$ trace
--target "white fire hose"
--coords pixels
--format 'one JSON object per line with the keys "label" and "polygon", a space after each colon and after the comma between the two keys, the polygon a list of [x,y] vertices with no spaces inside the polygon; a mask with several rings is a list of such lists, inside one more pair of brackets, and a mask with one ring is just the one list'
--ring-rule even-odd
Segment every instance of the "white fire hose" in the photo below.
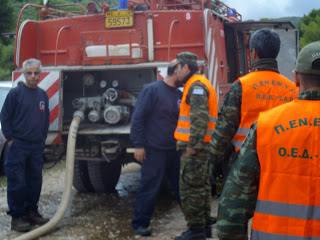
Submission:
{"label": "white fire hose", "polygon": [[44,225],[20,236],[13,240],[30,240],[35,239],[45,234],[53,229],[57,225],[64,215],[67,209],[69,202],[71,194],[73,182],[74,162],[75,149],[77,133],[80,122],[84,119],[84,115],[82,111],[76,111],[70,126],[69,131],[67,145],[66,162],[65,181],[65,185],[61,202],[57,211],[53,217]]}

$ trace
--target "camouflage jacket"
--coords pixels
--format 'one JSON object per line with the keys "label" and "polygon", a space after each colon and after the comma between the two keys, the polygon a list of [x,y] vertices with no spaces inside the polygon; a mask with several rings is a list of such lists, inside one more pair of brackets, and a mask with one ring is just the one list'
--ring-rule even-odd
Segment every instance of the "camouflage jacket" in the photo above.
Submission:
{"label": "camouflage jacket", "polygon": [[[242,89],[241,81],[237,81],[233,83],[231,88],[224,98],[222,103],[219,108],[218,117],[213,134],[212,133],[211,141],[207,148],[211,152],[212,156],[212,160],[216,163],[221,163],[224,159],[228,160],[229,156],[235,151],[233,146],[231,145],[231,141],[237,131],[240,124],[241,118]],[[252,67],[252,70],[265,70],[279,72],[278,69],[276,60],[272,59],[262,59],[257,61],[256,61]]]}
{"label": "camouflage jacket", "polygon": [[[217,234],[220,240],[242,240],[247,239],[247,227],[248,221],[253,215],[257,198],[259,185],[260,173],[260,166],[257,153],[257,135],[256,133],[257,125],[256,121],[252,126],[248,135],[233,165],[222,192],[219,200],[217,230]],[[307,100],[320,100],[320,91],[307,91],[299,94],[298,99]]]}
{"label": "camouflage jacket", "polygon": [[[184,149],[187,147],[200,150],[205,148],[207,145],[207,143],[204,143],[203,140],[206,134],[207,128],[209,121],[209,108],[208,104],[209,90],[205,85],[198,81],[192,84],[189,89],[186,99],[186,103],[190,105],[190,121],[191,119],[190,128],[190,135],[189,142],[177,141],[177,149]],[[203,89],[204,95],[193,94],[194,89]]]}

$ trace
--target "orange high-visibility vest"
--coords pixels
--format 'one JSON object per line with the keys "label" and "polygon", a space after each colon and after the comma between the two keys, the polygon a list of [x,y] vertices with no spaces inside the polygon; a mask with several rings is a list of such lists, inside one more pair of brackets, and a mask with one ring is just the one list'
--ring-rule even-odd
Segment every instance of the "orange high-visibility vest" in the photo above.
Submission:
{"label": "orange high-visibility vest", "polygon": [[194,82],[199,81],[205,85],[209,91],[208,103],[209,113],[209,122],[208,122],[206,135],[204,137],[204,142],[210,142],[211,135],[215,127],[215,123],[217,118],[217,113],[218,109],[217,102],[217,96],[216,92],[213,87],[210,83],[208,79],[201,75],[193,75],[187,82],[184,87],[184,90],[181,102],[180,112],[177,127],[175,131],[174,136],[177,140],[188,142],[190,137],[190,105],[186,103],[186,98],[190,87]]}
{"label": "orange high-visibility vest", "polygon": [[294,100],[293,102],[279,106],[269,111],[260,114],[257,127],[257,151],[260,164],[260,179],[258,197],[255,211],[253,219],[251,240],[277,240],[281,239],[294,240],[320,239],[320,101],[302,100]]}
{"label": "orange high-visibility vest", "polygon": [[234,146],[236,151],[240,151],[239,150],[249,132],[251,126],[258,118],[260,112],[268,110],[282,104],[287,103],[297,98],[298,94],[298,90],[294,83],[284,76],[276,72],[270,71],[254,71],[238,79],[241,81],[242,89],[241,119],[241,121],[237,131],[231,142]]}

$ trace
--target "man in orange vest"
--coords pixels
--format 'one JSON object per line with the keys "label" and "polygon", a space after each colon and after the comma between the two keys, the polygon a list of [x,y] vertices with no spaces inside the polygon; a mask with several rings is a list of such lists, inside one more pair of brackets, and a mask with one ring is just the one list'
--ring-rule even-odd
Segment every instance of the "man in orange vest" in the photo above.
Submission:
{"label": "man in orange vest", "polygon": [[296,67],[293,72],[297,87],[299,87],[299,94],[298,99],[260,114],[257,122],[253,124],[228,177],[219,202],[217,232],[219,239],[247,239],[247,222],[253,216],[251,240],[289,239],[320,239],[320,214],[319,210],[320,202],[320,146],[319,142],[320,136],[320,41],[309,44],[299,53],[296,63]]}
{"label": "man in orange vest", "polygon": [[237,79],[232,86],[229,92],[227,93],[219,110],[216,126],[210,142],[209,149],[213,156],[212,160],[215,167],[211,168],[210,172],[218,170],[220,164],[222,164],[224,178],[226,178],[230,167],[248,132],[252,123],[256,121],[260,112],[291,101],[296,98],[298,94],[298,90],[293,82],[279,73],[276,58],[279,52],[281,43],[278,35],[275,31],[268,29],[260,29],[253,34],[250,39],[249,45],[252,64],[252,71],[246,75]]}
{"label": "man in orange vest", "polygon": [[177,140],[177,149],[183,150],[180,162],[180,194],[182,209],[189,229],[174,240],[205,239],[212,236],[211,226],[216,220],[210,216],[211,208],[210,204],[211,196],[211,188],[209,171],[208,167],[209,163],[209,153],[205,148],[209,142],[212,132],[214,128],[217,115],[217,96],[215,90],[206,78],[198,73],[197,55],[189,52],[182,52],[177,55],[177,65],[176,69],[178,80],[184,83],[184,90],[182,98],[178,123],[174,135]]}

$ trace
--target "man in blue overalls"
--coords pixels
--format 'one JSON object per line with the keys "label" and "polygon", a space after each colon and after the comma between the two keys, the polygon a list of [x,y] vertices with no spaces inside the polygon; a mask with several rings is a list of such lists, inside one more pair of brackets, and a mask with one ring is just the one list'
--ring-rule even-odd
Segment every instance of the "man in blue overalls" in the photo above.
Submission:
{"label": "man in blue overalls", "polygon": [[166,175],[170,189],[176,199],[180,202],[179,193],[179,180],[180,158],[181,152],[176,150],[176,141],[174,138],[174,132],[178,121],[182,92],[176,87],[180,87],[182,83],[178,81],[175,69],[175,60],[168,65],[167,76],[162,80],[156,81],[147,85],[140,93],[134,111],[131,124],[131,139],[135,147],[134,158],[141,163],[141,180],[136,195],[135,208],[132,221],[132,227],[135,235],[150,236],[152,231],[149,228],[151,217],[153,213],[158,195],[164,176]]}
{"label": "man in blue overalls", "polygon": [[39,200],[42,182],[43,153],[49,125],[49,103],[47,93],[36,85],[40,81],[41,70],[41,64],[39,60],[33,59],[28,59],[23,64],[23,69],[26,82],[12,89],[8,94],[1,112],[1,118],[2,130],[8,144],[7,157],[4,165],[7,178],[7,197],[9,209],[8,215],[12,216],[11,229],[18,231],[29,231],[34,223],[42,225],[48,221],[39,214],[37,205]]}

